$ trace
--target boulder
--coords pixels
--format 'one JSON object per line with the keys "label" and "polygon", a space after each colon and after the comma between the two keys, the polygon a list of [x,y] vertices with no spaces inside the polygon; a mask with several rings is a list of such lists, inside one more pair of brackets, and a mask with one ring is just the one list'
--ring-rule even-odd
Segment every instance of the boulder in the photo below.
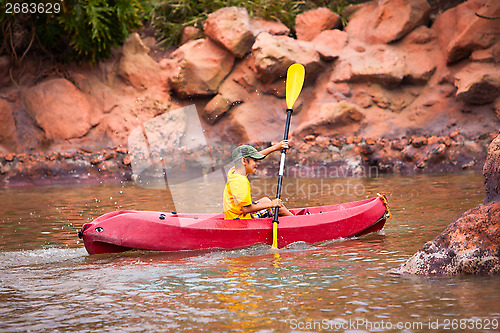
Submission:
{"label": "boulder", "polygon": [[255,38],[247,10],[245,8],[231,7],[226,7],[218,10],[208,15],[204,25],[204,30],[206,37],[210,39],[220,46],[230,51],[236,57],[241,58],[250,51]]}
{"label": "boulder", "polygon": [[500,135],[489,145],[487,160],[483,170],[485,180],[486,196],[483,204],[465,212],[452,223],[437,237],[424,245],[425,246],[399,267],[389,271],[396,274],[433,275],[487,274],[500,274]]}
{"label": "boulder", "polygon": [[257,38],[252,48],[252,53],[255,59],[255,68],[259,79],[265,83],[269,83],[281,77],[285,77],[288,67],[294,63],[301,63],[305,68],[307,74],[305,79],[312,82],[322,70],[323,66],[319,54],[312,43],[296,40],[292,38],[284,36],[274,36],[265,32],[261,32]]}
{"label": "boulder", "polygon": [[495,201],[500,201],[500,136],[497,136],[493,141],[488,148],[488,154],[487,159],[483,167],[483,171],[485,187],[486,197],[485,195],[484,205],[489,204]]}
{"label": "boulder", "polygon": [[229,111],[232,106],[242,103],[238,98],[233,99],[232,96],[225,96],[220,93],[216,95],[208,102],[204,108],[204,117],[206,122],[212,125],[219,121],[224,114]]}
{"label": "boulder", "polygon": [[470,0],[450,9],[438,16],[432,27],[436,32],[439,37],[439,43],[443,53],[448,63],[454,63],[458,61],[469,57],[473,51],[480,49],[485,49],[500,41],[500,25],[497,20],[491,20],[479,17],[476,13],[484,16],[491,17],[500,16],[500,2],[497,0]]}
{"label": "boulder", "polygon": [[0,99],[0,151],[3,149],[7,151],[15,151],[17,147],[17,139],[16,126],[15,121],[13,115],[13,111],[10,105],[6,100]]}
{"label": "boulder", "polygon": [[[110,113],[114,108],[118,106],[120,102],[117,96],[111,90],[106,87],[102,87],[101,89],[96,89],[92,94],[94,97],[96,103],[94,104],[105,114]],[[93,117],[92,125],[97,125],[100,118],[100,114],[96,115],[98,116]],[[95,116],[95,111],[94,114]]]}
{"label": "boulder", "polygon": [[131,131],[142,124],[157,116],[181,107],[176,102],[172,102],[169,94],[156,94],[153,96],[144,95],[138,98],[131,93],[131,96],[122,96],[119,104],[107,113],[102,114],[101,120],[89,134],[87,137],[87,142],[92,142],[92,144],[100,149],[107,147],[126,147],[128,138]]}
{"label": "boulder", "polygon": [[343,48],[347,45],[348,41],[348,35],[346,32],[335,29],[333,30],[325,30],[320,33],[312,40],[312,44],[315,45],[317,51],[324,60],[329,61],[336,59]]}
{"label": "boulder", "polygon": [[209,124],[213,124],[219,120],[231,107],[235,105],[240,104],[248,100],[249,95],[247,91],[231,77],[228,77],[221,85],[218,94],[205,106],[204,111],[205,119]]}
{"label": "boulder", "polygon": [[316,37],[323,31],[341,27],[341,19],[339,15],[333,12],[326,8],[317,8],[298,15],[297,16],[295,22],[295,27],[297,39],[307,41],[312,41]]}
{"label": "boulder", "polygon": [[231,73],[227,79],[231,79],[243,87],[246,91],[251,92],[255,92],[262,88],[262,85],[258,79],[257,74],[255,68],[255,58],[249,54],[245,59],[235,66]]}
{"label": "boulder", "polygon": [[232,108],[230,117],[228,117],[228,127],[232,128],[235,132],[231,133],[232,137],[225,140],[231,142],[239,141],[242,142],[264,142],[279,141],[282,137],[286,117],[285,106],[283,100],[270,95],[263,95],[256,99],[250,99],[244,103],[237,105]]}
{"label": "boulder", "polygon": [[436,69],[436,64],[433,58],[433,53],[426,50],[420,47],[410,49],[398,48],[391,45],[366,45],[361,49],[355,46],[347,47],[342,50],[336,63],[332,76],[332,80],[336,82],[366,82],[377,83],[390,88],[398,87],[403,81],[413,83],[425,83],[431,78]]}
{"label": "boulder", "polygon": [[219,47],[214,43],[208,39],[198,39],[187,43],[178,48],[172,55],[173,59],[168,65],[171,69],[171,75],[169,79],[170,85],[180,98],[186,98],[200,96],[209,96],[217,93],[219,85],[230,72],[233,66],[234,60],[234,56],[228,51]]}
{"label": "boulder", "polygon": [[390,43],[400,39],[417,27],[424,24],[428,21],[430,13],[430,6],[426,0],[384,0],[382,1],[371,1],[362,5],[354,14],[347,27],[346,30],[350,37],[356,39],[370,43]]}
{"label": "boulder", "polygon": [[185,26],[183,30],[181,38],[181,44],[185,44],[189,41],[198,39],[203,37],[203,33],[200,29],[193,26]]}
{"label": "boulder", "polygon": [[117,74],[126,83],[133,86],[137,89],[145,89],[154,86],[160,85],[165,81],[162,77],[162,72],[158,63],[151,58],[148,54],[150,49],[146,47],[137,33],[133,33],[125,42],[122,49],[122,54],[119,63]]}
{"label": "boulder", "polygon": [[259,19],[254,20],[250,20],[254,35],[257,36],[262,32],[266,32],[272,35],[282,35],[286,36],[290,34],[290,30],[287,26],[282,23],[278,21],[270,21]]}
{"label": "boulder", "polygon": [[488,63],[483,64],[475,63],[471,63],[460,70],[455,76],[455,85],[457,88],[456,97],[469,104],[487,104],[493,102],[500,94],[500,66]]}
{"label": "boulder", "polygon": [[413,46],[417,46],[417,48],[421,48],[424,45],[431,46],[434,48],[438,49],[437,40],[437,36],[435,31],[425,26],[419,26],[402,39],[401,43],[399,46],[403,48],[407,48]]}
{"label": "boulder", "polygon": [[492,46],[486,49],[482,49],[473,51],[470,56],[470,60],[474,62],[483,62],[500,63],[500,43],[497,43]]}
{"label": "boulder", "polygon": [[331,137],[340,134],[345,135],[346,132],[353,133],[358,129],[359,129],[360,123],[365,117],[365,115],[357,105],[345,101],[341,101],[336,103],[329,103],[322,105],[317,111],[317,108],[313,108],[309,109],[302,123],[294,130],[292,135],[295,137],[303,138],[309,135],[322,135]]}
{"label": "boulder", "polygon": [[35,122],[45,133],[47,139],[55,141],[60,141],[84,136],[91,129],[90,117],[91,111],[91,106],[85,95],[66,79],[59,78],[45,81],[28,89],[26,93],[24,102],[27,112]]}

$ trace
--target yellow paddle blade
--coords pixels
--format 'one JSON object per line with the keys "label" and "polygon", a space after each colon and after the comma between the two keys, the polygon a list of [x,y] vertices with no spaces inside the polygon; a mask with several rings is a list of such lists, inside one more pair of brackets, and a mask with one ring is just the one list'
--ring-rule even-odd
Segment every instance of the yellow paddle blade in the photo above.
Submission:
{"label": "yellow paddle blade", "polygon": [[272,247],[277,249],[278,248],[277,241],[277,231],[278,223],[273,223],[273,238]]}
{"label": "yellow paddle blade", "polygon": [[287,73],[286,86],[286,101],[288,109],[292,109],[294,104],[298,97],[302,89],[305,75],[305,69],[303,65],[296,63],[291,65],[288,69]]}

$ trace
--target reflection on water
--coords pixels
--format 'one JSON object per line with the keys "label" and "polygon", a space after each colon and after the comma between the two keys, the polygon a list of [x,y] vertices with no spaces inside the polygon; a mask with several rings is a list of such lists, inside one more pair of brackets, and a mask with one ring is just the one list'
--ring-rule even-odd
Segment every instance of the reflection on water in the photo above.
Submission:
{"label": "reflection on water", "polygon": [[[297,243],[275,252],[265,245],[231,251],[210,251],[170,253],[141,252],[88,256],[76,236],[76,231],[81,225],[106,212],[118,209],[130,209],[170,211],[171,203],[162,191],[147,191],[130,183],[101,185],[57,186],[0,190],[0,238],[0,331],[208,331],[228,332],[304,331],[300,325],[344,323],[359,320],[375,322],[427,322],[431,320],[496,319],[500,318],[500,280],[496,277],[467,277],[433,278],[390,276],[387,271],[403,262],[427,241],[432,239],[464,211],[482,202],[484,195],[481,175],[475,172],[455,175],[434,175],[407,177],[395,176],[322,180],[332,188],[336,185],[363,187],[363,193],[348,192],[332,195],[325,186],[311,197],[304,189],[322,185],[320,179],[301,179],[295,189],[288,187],[288,206],[331,204],[373,196],[378,192],[387,194],[393,215],[383,232],[356,239],[341,240],[312,245]],[[272,195],[272,180],[254,179],[254,195]],[[377,331],[364,327],[359,327],[360,331]],[[408,332],[427,330],[410,328]]]}

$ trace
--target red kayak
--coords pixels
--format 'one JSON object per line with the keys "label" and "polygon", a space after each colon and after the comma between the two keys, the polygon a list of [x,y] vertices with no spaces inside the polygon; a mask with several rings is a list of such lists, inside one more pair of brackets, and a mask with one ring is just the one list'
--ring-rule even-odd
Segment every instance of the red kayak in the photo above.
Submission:
{"label": "red kayak", "polygon": [[[272,245],[272,218],[236,220],[224,220],[223,214],[189,214],[165,213],[150,211],[118,211],[105,214],[83,226],[79,233],[89,254],[112,253],[135,249],[163,251],[177,251],[211,249],[233,249],[246,247],[261,243]],[[377,197],[360,201],[327,206],[291,209],[295,216],[287,217],[280,217],[278,229],[278,248],[300,241],[311,244],[331,240],[359,236],[381,230],[390,216],[384,195]]]}

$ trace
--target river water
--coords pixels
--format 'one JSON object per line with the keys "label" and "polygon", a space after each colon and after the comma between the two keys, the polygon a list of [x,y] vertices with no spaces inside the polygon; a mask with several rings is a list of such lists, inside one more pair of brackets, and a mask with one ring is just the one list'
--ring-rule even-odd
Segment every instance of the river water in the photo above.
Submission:
{"label": "river water", "polygon": [[[382,232],[362,237],[313,245],[298,243],[274,252],[266,245],[230,251],[168,253],[138,252],[89,256],[75,234],[81,225],[106,212],[119,209],[153,210],[168,211],[172,209],[165,191],[143,189],[131,182],[117,184],[73,185],[0,189],[0,332],[87,332],[112,331],[177,332],[181,331],[248,332],[354,331],[361,332],[447,332],[451,331],[498,332],[500,316],[500,279],[496,276],[434,277],[430,278],[394,276],[386,272],[402,263],[466,210],[480,204],[484,198],[483,181],[481,173],[468,172],[458,174],[329,179],[319,178],[284,180],[294,184],[286,189],[287,207],[330,204],[363,199],[383,192],[388,197],[392,215]],[[272,194],[273,179],[253,179],[255,195]]]}

